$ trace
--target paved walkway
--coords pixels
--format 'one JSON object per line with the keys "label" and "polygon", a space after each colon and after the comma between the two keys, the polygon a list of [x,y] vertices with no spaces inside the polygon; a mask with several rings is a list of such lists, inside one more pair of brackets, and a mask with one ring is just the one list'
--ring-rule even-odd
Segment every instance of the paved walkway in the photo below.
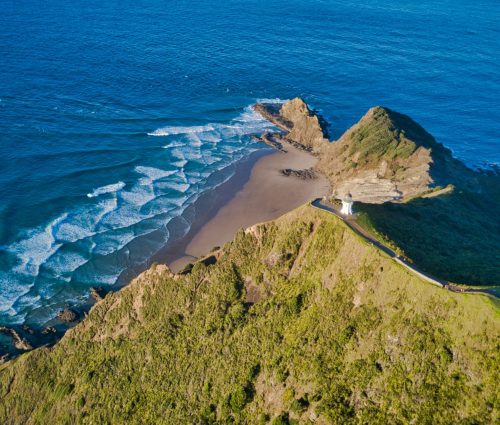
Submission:
{"label": "paved walkway", "polygon": [[487,294],[488,293],[478,290],[469,288],[465,288],[450,284],[449,282],[437,279],[425,273],[399,255],[393,250],[376,239],[356,222],[356,216],[346,216],[342,214],[330,203],[329,203],[319,198],[311,202],[311,205],[316,208],[332,213],[342,220],[356,233],[362,237],[368,242],[381,250],[388,255],[395,261],[403,266],[422,279],[439,287],[447,289],[456,292],[481,293]]}

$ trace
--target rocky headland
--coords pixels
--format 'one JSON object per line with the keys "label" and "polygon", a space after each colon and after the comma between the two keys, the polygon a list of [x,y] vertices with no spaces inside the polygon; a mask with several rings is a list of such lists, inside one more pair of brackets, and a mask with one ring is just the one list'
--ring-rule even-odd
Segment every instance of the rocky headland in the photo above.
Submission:
{"label": "rocky headland", "polygon": [[429,273],[451,282],[495,287],[500,281],[500,271],[496,265],[500,262],[500,223],[497,216],[500,206],[500,174],[494,170],[486,171],[472,170],[453,157],[451,152],[420,125],[408,116],[381,106],[370,108],[363,117],[336,140],[328,140],[325,121],[297,97],[282,104],[257,104],[254,109],[281,129],[276,136],[312,153],[319,159],[313,169],[316,175],[326,175],[331,184],[333,197],[342,198],[350,194],[355,202],[359,224],[387,244],[398,247],[404,256],[422,267]]}
{"label": "rocky headland", "polygon": [[390,201],[405,201],[443,188],[455,182],[470,186],[474,184],[476,179],[474,173],[453,157],[450,151],[437,141],[424,129],[409,117],[381,106],[371,108],[356,124],[349,129],[336,141],[329,140],[326,121],[310,109],[302,99],[296,98],[281,104],[257,104],[254,109],[282,130],[277,136],[313,153],[319,157],[316,169],[328,177],[333,187],[334,194],[341,196],[350,193],[355,201],[375,204]]}
{"label": "rocky headland", "polygon": [[[433,286],[360,237],[338,216],[302,203],[327,189],[326,175],[336,195],[352,193],[371,232],[377,236],[382,222],[406,230],[395,241],[427,257],[466,271],[465,276],[474,276],[466,267],[471,258],[473,273],[495,280],[495,271],[487,268],[498,251],[495,236],[499,229],[486,205],[498,205],[498,186],[488,184],[488,177],[469,170],[411,118],[382,107],[371,108],[363,118],[336,141],[329,140],[326,123],[299,98],[282,104],[258,104],[254,108],[280,129],[258,139],[277,150],[255,164],[251,176],[233,198],[196,235],[185,250],[193,261],[176,274],[166,265],[153,265],[121,290],[107,294],[104,288],[92,287],[89,296],[96,302],[87,314],[69,307],[60,312],[58,325],[43,330],[53,343],[31,351],[32,330],[0,328],[24,354],[15,359],[0,358],[0,423],[154,423],[166,417],[165,423],[367,423],[498,423],[499,327],[497,302],[483,295],[464,295]],[[487,220],[472,218],[474,210],[490,214]],[[446,261],[440,258],[439,241],[445,246]],[[376,221],[381,208],[388,208],[382,220]],[[63,328],[66,333],[60,341],[53,344]],[[486,262],[473,255],[475,246]],[[193,242],[203,254],[188,249]],[[466,229],[449,217],[466,222]],[[369,215],[362,211],[362,205],[370,206]],[[221,245],[210,253],[214,240]],[[424,245],[415,244],[423,235]],[[459,257],[460,246],[466,257]]]}

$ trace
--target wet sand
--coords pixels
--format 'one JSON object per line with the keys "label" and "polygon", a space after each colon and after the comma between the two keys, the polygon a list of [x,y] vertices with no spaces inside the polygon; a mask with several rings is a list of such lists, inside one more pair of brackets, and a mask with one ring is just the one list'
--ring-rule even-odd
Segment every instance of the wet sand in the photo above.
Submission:
{"label": "wet sand", "polygon": [[260,151],[238,165],[237,171],[233,177],[214,191],[198,201],[196,207],[197,213],[189,233],[184,237],[166,248],[156,260],[166,263],[175,272],[199,257],[208,254],[215,246],[220,246],[233,239],[235,233],[241,228],[246,228],[257,223],[274,219],[314,198],[320,197],[330,192],[329,183],[324,176],[318,175],[316,179],[303,180],[294,176],[284,176],[280,171],[287,168],[296,169],[306,169],[312,167],[318,159],[309,153],[285,143],[286,153],[267,150]]}

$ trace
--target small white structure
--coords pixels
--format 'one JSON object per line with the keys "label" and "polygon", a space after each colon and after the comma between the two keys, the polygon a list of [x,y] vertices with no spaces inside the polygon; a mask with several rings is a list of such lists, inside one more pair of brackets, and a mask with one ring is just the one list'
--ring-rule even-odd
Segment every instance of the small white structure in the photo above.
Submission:
{"label": "small white structure", "polygon": [[353,214],[352,208],[353,204],[353,200],[351,195],[349,192],[345,197],[341,198],[342,205],[340,213],[347,216]]}

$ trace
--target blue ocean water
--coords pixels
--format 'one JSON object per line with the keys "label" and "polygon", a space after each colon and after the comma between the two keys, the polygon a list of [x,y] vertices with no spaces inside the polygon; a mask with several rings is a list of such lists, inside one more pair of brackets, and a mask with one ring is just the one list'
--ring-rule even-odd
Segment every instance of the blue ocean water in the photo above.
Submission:
{"label": "blue ocean water", "polygon": [[330,131],[335,138],[359,119],[370,106],[383,105],[410,115],[470,166],[486,166],[500,163],[499,127],[500,93],[500,3],[496,0],[419,0],[232,1],[66,1],[59,0],[20,2],[1,0],[0,40],[0,324],[28,323],[36,328],[54,316],[61,307],[83,299],[92,285],[113,285],[122,271],[146,261],[174,235],[183,234],[190,226],[183,213],[199,195],[230,177],[237,161],[260,147],[249,138],[269,126],[247,107],[261,98],[281,99],[302,96],[332,123]]}

